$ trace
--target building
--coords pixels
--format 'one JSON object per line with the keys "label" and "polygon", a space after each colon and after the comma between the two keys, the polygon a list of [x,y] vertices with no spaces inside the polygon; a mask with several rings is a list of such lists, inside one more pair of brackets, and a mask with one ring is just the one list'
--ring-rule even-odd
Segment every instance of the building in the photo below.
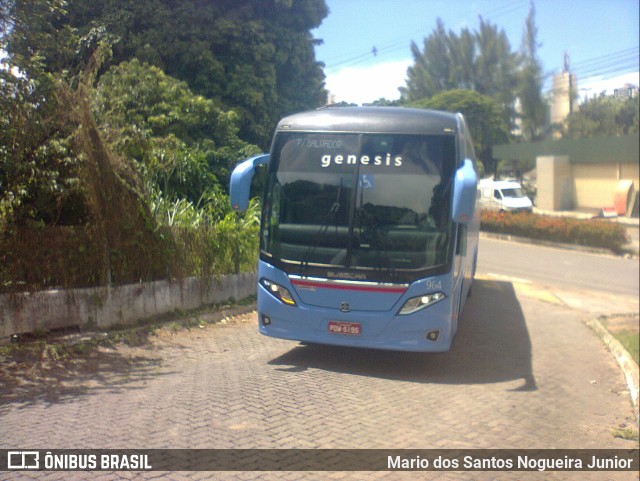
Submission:
{"label": "building", "polygon": [[[640,138],[637,133],[621,137],[600,137],[576,139],[566,139],[494,146],[492,155],[496,158],[531,163],[536,162],[537,188],[536,206],[541,209],[550,211],[577,210],[596,212],[600,209],[614,206],[620,189],[625,185],[632,200],[640,188]],[[628,205],[623,207],[621,214],[627,209]]]}
{"label": "building", "polygon": [[[568,115],[578,108],[576,97],[578,90],[578,84],[577,77],[573,74],[566,70],[561,73],[554,75],[552,85],[550,112],[550,120],[552,125],[556,124],[563,125]],[[554,134],[554,138],[560,138],[561,134],[557,130]]]}
{"label": "building", "polygon": [[638,96],[638,87],[632,84],[627,83],[621,88],[614,89],[614,97],[621,99],[634,98]]}

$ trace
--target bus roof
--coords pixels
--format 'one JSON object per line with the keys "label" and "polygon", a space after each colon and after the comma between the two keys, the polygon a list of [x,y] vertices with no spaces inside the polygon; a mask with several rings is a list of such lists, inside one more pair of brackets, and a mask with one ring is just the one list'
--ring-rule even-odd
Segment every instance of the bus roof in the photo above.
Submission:
{"label": "bus roof", "polygon": [[300,131],[315,132],[320,131],[337,132],[380,133],[413,134],[452,134],[458,131],[458,121],[457,114],[431,110],[396,107],[327,107],[316,110],[292,115],[284,118],[278,124],[277,131]]}

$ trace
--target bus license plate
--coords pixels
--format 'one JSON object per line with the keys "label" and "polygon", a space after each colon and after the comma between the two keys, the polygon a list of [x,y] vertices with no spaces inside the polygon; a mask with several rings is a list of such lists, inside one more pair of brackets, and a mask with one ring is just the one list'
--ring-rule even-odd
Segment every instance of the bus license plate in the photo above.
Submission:
{"label": "bus license plate", "polygon": [[361,324],[352,322],[329,321],[328,328],[329,332],[338,334],[353,335],[360,335],[361,331]]}

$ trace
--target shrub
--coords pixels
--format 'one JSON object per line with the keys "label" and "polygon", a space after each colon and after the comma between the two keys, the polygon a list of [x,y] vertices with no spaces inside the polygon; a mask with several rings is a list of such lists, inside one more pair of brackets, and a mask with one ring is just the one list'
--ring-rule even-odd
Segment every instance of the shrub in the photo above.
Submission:
{"label": "shrub", "polygon": [[581,220],[572,218],[556,217],[522,213],[515,214],[492,211],[483,211],[481,219],[481,229],[488,232],[493,232],[526,237],[535,239],[611,249],[615,253],[622,252],[624,244],[628,242],[626,229],[619,224],[602,220],[594,219]]}

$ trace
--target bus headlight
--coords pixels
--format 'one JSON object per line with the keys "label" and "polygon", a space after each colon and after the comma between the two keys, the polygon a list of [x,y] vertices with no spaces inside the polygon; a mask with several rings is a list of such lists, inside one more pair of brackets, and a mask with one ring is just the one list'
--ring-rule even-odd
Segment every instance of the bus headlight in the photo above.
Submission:
{"label": "bus headlight", "polygon": [[422,309],[430,306],[446,298],[445,294],[441,292],[415,297],[408,299],[398,313],[398,315],[405,315],[414,313]]}
{"label": "bus headlight", "polygon": [[276,283],[270,281],[264,278],[260,279],[260,284],[271,294],[286,305],[295,306],[296,304],[289,290],[282,286]]}

